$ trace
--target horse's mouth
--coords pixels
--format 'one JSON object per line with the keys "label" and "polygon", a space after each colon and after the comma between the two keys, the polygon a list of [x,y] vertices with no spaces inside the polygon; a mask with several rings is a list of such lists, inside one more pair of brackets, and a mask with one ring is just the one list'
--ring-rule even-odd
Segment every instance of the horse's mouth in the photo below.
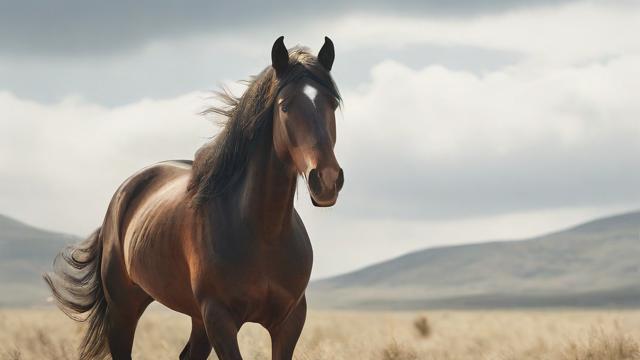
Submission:
{"label": "horse's mouth", "polygon": [[339,193],[344,183],[344,177],[342,169],[338,167],[339,171],[336,171],[333,178],[328,182],[320,176],[320,172],[316,169],[313,169],[305,174],[305,178],[310,197],[313,205],[317,207],[330,207],[336,204]]}
{"label": "horse's mouth", "polygon": [[311,195],[310,197],[313,205],[317,207],[332,207],[337,201],[337,195],[335,198],[328,201],[319,202]]}

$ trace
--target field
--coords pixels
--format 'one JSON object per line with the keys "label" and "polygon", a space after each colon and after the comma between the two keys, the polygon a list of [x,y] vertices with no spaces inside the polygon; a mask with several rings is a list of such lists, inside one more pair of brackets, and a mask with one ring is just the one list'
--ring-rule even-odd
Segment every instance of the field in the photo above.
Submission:
{"label": "field", "polygon": [[[640,311],[579,311],[575,310],[515,311],[440,311],[413,313],[311,312],[295,356],[298,360],[345,359],[411,360],[416,359],[498,359],[504,360],[543,359],[579,360],[584,359],[640,359]],[[75,350],[80,334],[81,328],[54,309],[37,310],[0,310],[0,359],[74,359]],[[176,359],[189,334],[189,323],[186,317],[157,308],[148,310],[139,324],[134,350],[133,359]],[[239,339],[244,359],[270,359],[270,347],[266,331],[252,323],[242,328]]]}

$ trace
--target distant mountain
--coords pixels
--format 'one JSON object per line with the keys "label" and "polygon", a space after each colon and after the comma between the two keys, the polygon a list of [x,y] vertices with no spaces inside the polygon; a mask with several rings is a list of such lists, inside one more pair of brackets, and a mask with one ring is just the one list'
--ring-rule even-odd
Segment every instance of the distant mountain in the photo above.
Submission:
{"label": "distant mountain", "polygon": [[76,242],[80,239],[74,236],[46,231],[30,226],[0,214],[0,306],[18,306],[44,304],[49,293],[41,276],[43,272],[51,270],[53,259],[66,244]]}
{"label": "distant mountain", "polygon": [[435,248],[415,252],[339,276],[313,282],[310,286],[308,298],[315,307],[378,309],[539,307],[597,306],[640,307],[640,211],[592,221],[570,229],[525,240],[485,243]]}
{"label": "distant mountain", "polygon": [[[640,211],[596,220],[570,229],[526,240],[495,242],[435,248],[415,252],[350,273],[311,283],[307,297],[313,307],[371,309],[477,308],[597,306],[640,307]],[[0,215],[0,306],[26,306],[44,304],[49,293],[41,277],[42,272],[50,271],[53,259],[65,245],[79,241],[78,237],[38,229],[7,217]]]}

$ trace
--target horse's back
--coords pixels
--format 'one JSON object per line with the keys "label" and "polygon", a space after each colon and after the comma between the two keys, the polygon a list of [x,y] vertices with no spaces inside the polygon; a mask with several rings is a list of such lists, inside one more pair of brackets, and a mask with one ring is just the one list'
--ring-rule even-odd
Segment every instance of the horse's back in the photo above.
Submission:
{"label": "horse's back", "polygon": [[175,160],[157,163],[142,169],[126,179],[116,191],[109,207],[109,211],[116,222],[121,226],[129,223],[133,214],[139,206],[143,204],[150,198],[154,197],[158,191],[165,187],[176,187],[183,186],[183,190],[182,194],[175,193],[186,197],[187,193],[187,183],[190,175],[191,167],[191,161],[185,160]]}

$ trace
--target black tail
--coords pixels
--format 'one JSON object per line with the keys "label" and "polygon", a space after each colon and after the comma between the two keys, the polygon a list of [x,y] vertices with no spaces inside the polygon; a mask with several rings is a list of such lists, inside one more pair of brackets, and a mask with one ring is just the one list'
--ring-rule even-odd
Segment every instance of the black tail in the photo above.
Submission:
{"label": "black tail", "polygon": [[54,259],[54,272],[45,274],[44,278],[51,289],[60,309],[71,318],[76,321],[87,322],[88,326],[80,347],[80,360],[101,359],[105,357],[108,351],[107,339],[108,325],[108,308],[103,289],[101,277],[102,239],[99,228],[83,243],[65,249]]}

